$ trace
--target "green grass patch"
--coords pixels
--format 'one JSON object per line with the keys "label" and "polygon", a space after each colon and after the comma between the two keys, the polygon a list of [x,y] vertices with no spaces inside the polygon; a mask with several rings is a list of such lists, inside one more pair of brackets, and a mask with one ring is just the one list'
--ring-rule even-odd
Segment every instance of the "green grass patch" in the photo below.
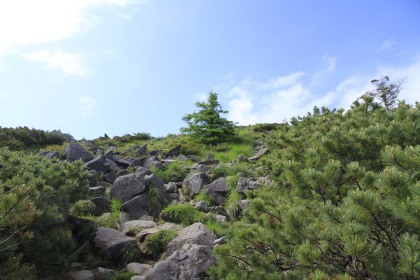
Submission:
{"label": "green grass patch", "polygon": [[150,256],[155,259],[159,257],[162,253],[164,253],[169,242],[174,239],[177,235],[177,231],[173,230],[161,230],[156,233],[148,235],[145,239],[140,246],[140,249],[143,254]]}
{"label": "green grass patch", "polygon": [[177,223],[185,225],[190,225],[196,222],[201,222],[205,219],[205,214],[195,209],[192,205],[188,204],[174,204],[176,205],[171,205],[167,207],[163,210],[161,215],[164,220],[170,222]]}

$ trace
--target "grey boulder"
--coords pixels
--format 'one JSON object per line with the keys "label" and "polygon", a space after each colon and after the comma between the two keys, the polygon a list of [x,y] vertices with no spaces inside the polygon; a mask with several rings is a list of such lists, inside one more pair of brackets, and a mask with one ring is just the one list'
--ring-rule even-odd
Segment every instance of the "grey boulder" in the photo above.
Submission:
{"label": "grey boulder", "polygon": [[93,240],[95,246],[99,251],[100,254],[104,259],[112,261],[119,261],[123,260],[126,256],[134,253],[138,251],[137,243],[135,239],[127,236],[117,230],[110,228],[99,227]]}

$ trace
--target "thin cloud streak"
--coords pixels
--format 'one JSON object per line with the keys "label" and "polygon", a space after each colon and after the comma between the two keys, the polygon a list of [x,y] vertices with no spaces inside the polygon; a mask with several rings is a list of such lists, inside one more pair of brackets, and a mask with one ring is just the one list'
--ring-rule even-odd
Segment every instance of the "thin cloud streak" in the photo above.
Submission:
{"label": "thin cloud streak", "polygon": [[83,55],[71,53],[63,51],[47,50],[37,51],[23,54],[22,57],[30,61],[38,62],[44,65],[48,68],[54,70],[58,70],[68,75],[73,75],[83,77],[89,77],[91,71],[88,68],[85,62]]}

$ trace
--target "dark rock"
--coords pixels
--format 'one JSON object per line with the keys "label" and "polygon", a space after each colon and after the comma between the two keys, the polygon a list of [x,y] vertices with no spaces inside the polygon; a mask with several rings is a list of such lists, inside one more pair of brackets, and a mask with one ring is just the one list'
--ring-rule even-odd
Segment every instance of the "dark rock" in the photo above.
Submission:
{"label": "dark rock", "polygon": [[114,172],[109,172],[105,174],[104,177],[105,180],[110,183],[114,183],[117,178],[117,177]]}
{"label": "dark rock", "polygon": [[135,167],[142,166],[144,162],[147,158],[148,157],[143,157],[145,158],[136,158],[133,160],[132,161],[130,165],[128,166],[131,167]]}
{"label": "dark rock", "polygon": [[181,150],[182,145],[178,145],[167,152],[164,157],[166,158],[171,157],[175,157],[179,155]]}
{"label": "dark rock", "polygon": [[146,186],[144,174],[140,173],[135,173],[126,175],[117,178],[111,188],[111,192],[110,193],[112,198],[117,198],[123,203],[128,201],[134,197],[145,192],[146,192]]}
{"label": "dark rock", "polygon": [[100,196],[99,197],[91,198],[90,200],[95,204],[98,216],[99,215],[100,215],[111,210],[111,202],[108,197]]}
{"label": "dark rock", "polygon": [[160,163],[160,161],[159,157],[155,156],[151,156],[151,157],[146,158],[143,163],[142,166],[147,167],[145,168],[149,168],[152,164],[152,163],[156,164],[156,162]]}
{"label": "dark rock", "polygon": [[237,189],[239,193],[245,194],[249,191],[257,188],[261,185],[258,179],[252,178],[246,178],[240,177],[237,184]]}
{"label": "dark rock", "polygon": [[178,160],[185,161],[189,159],[188,157],[182,154],[179,154],[177,157]]}
{"label": "dark rock", "polygon": [[132,255],[138,252],[137,243],[135,239],[127,236],[117,230],[110,228],[99,227],[93,240],[95,246],[99,251],[100,255],[107,260],[114,261],[121,261],[126,259],[127,255]]}
{"label": "dark rock", "polygon": [[178,192],[178,188],[176,183],[172,182],[168,182],[170,183],[164,185],[165,191],[169,193],[176,193]]}
{"label": "dark rock", "polygon": [[203,186],[207,185],[209,180],[208,176],[204,173],[196,173],[187,179],[183,181],[183,187],[185,187],[188,191],[188,192],[191,197],[199,193]]}
{"label": "dark rock", "polygon": [[68,215],[66,221],[72,225],[72,233],[74,237],[80,238],[88,232],[93,229],[93,221],[75,216],[73,215]]}
{"label": "dark rock", "polygon": [[209,211],[209,207],[207,202],[205,201],[200,201],[195,204],[195,209],[205,212],[208,212]]}
{"label": "dark rock", "polygon": [[49,151],[51,152],[47,152],[44,156],[49,159],[59,158],[60,155],[59,154],[57,151]]}
{"label": "dark rock", "polygon": [[123,175],[128,175],[129,173],[130,172],[126,169],[124,169],[117,171],[116,176],[116,177],[125,176]]}
{"label": "dark rock", "polygon": [[93,159],[94,157],[81,146],[80,144],[76,143],[69,143],[65,149],[65,151],[64,152],[68,161],[73,161],[81,159],[83,162],[87,162]]}
{"label": "dark rock", "polygon": [[127,159],[122,159],[119,157],[118,156],[114,156],[114,157],[113,161],[119,166],[123,168],[128,168],[130,166],[131,162],[131,160]]}
{"label": "dark rock", "polygon": [[116,172],[120,170],[120,166],[119,168],[118,165],[112,160],[108,158],[106,158],[106,162],[108,165],[110,170]]}
{"label": "dark rock", "polygon": [[86,163],[85,164],[88,170],[94,170],[100,172],[105,172],[103,173],[110,171],[110,168],[108,162],[107,164],[107,159],[105,156],[101,156],[99,157],[94,159]]}
{"label": "dark rock", "polygon": [[88,175],[89,185],[91,186],[95,186],[99,178],[98,173],[95,171],[94,170],[90,170],[89,172],[88,170]]}
{"label": "dark rock", "polygon": [[139,148],[136,152],[137,155],[147,155],[148,151],[147,146],[147,144],[145,144]]}
{"label": "dark rock", "polygon": [[203,187],[203,189],[211,198],[217,205],[222,206],[226,202],[226,198],[229,192],[229,189],[226,182],[226,179],[222,177],[217,179],[213,182]]}
{"label": "dark rock", "polygon": [[136,196],[130,200],[122,204],[122,209],[129,214],[132,219],[138,219],[143,216],[145,215],[149,215],[149,198],[147,193],[145,193],[140,195]]}
{"label": "dark rock", "polygon": [[153,173],[150,171],[151,170],[147,168],[142,166],[138,166],[137,168],[136,166],[136,173],[144,173],[145,175],[149,175]]}

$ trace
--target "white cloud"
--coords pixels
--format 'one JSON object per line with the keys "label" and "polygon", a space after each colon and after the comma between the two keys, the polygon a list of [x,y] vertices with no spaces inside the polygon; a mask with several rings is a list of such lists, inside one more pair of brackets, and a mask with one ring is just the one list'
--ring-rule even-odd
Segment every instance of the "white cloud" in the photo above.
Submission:
{"label": "white cloud", "polygon": [[[405,99],[410,105],[420,100],[420,60],[419,56],[414,62],[409,65],[401,66],[397,67],[393,66],[386,66],[380,67],[374,72],[361,75],[347,77],[325,94],[321,95],[315,93],[313,83],[309,83],[302,78],[307,75],[302,72],[298,72],[268,80],[265,82],[253,81],[248,79],[236,84],[232,86],[221,86],[228,94],[229,102],[228,100],[229,119],[237,122],[242,125],[261,123],[281,122],[294,116],[302,116],[311,111],[314,106],[320,107],[339,108],[349,109],[353,102],[365,93],[374,89],[374,86],[369,82],[373,79],[382,77],[386,75],[390,77],[391,82],[397,82],[401,80],[405,80],[402,91],[400,92],[399,99]],[[330,61],[331,70],[334,63]]]}
{"label": "white cloud", "polygon": [[66,74],[80,76],[84,77],[88,77],[90,72],[84,61],[83,55],[66,52],[62,51],[50,50],[42,50],[23,54],[22,53],[22,57],[28,60],[38,62],[44,64],[47,68],[60,71]]}
{"label": "white cloud", "polygon": [[394,46],[396,43],[396,39],[394,38],[389,38],[387,39],[383,42],[382,43],[379,49],[381,51],[388,51],[392,50]]}
{"label": "white cloud", "polygon": [[299,114],[304,114],[308,109],[309,104],[305,104],[307,100],[312,98],[308,89],[303,84],[302,79],[305,73],[301,72],[296,72],[285,76],[281,76],[270,80],[266,82],[259,82],[248,80],[244,81],[230,89],[228,93],[231,98],[229,102],[229,118],[234,121],[244,125],[255,123],[280,122],[289,117]]}
{"label": "white cloud", "polygon": [[80,32],[86,31],[96,23],[98,18],[89,12],[91,8],[105,6],[111,6],[124,7],[136,4],[144,4],[146,1],[138,0],[55,0],[14,0],[12,1],[0,1],[0,55],[9,53],[17,49],[42,43],[48,43],[64,39]]}
{"label": "white cloud", "polygon": [[319,70],[313,74],[312,83],[313,85],[317,85],[322,83],[323,79],[324,79],[329,75],[335,71],[336,67],[336,57],[330,56],[326,54],[326,55],[323,56],[323,61],[324,67]]}
{"label": "white cloud", "polygon": [[83,117],[87,117],[92,114],[93,114],[95,106],[96,106],[96,101],[94,98],[87,96],[83,96],[79,98],[79,99],[81,115]]}

